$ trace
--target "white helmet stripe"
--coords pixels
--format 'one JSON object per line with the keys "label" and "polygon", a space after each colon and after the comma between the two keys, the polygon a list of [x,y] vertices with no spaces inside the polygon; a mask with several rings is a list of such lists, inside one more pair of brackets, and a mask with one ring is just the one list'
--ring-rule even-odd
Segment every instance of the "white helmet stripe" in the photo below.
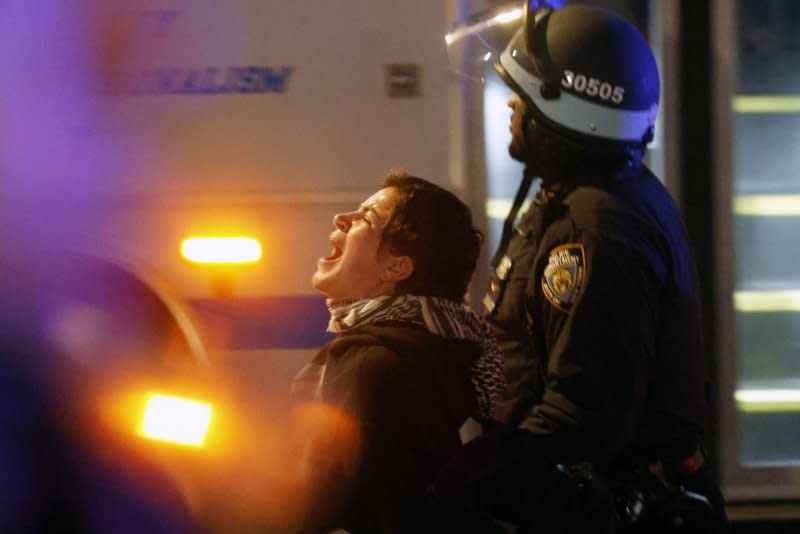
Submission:
{"label": "white helmet stripe", "polygon": [[633,142],[641,141],[647,132],[655,123],[658,107],[655,103],[650,110],[642,111],[616,109],[600,105],[577,97],[563,90],[557,99],[545,99],[540,92],[542,81],[520,66],[511,56],[510,46],[499,56],[499,62],[509,75],[531,99],[542,114],[556,123],[582,134],[618,141]]}

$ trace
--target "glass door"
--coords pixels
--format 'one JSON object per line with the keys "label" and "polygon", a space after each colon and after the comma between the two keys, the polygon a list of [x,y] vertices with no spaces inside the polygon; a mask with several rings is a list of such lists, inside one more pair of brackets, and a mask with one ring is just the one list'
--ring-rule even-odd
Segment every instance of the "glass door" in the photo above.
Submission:
{"label": "glass door", "polygon": [[800,37],[800,3],[793,0],[741,0],[715,2],[717,86],[714,99],[718,102],[716,179],[721,183],[717,192],[723,202],[717,235],[724,245],[720,250],[720,312],[728,308],[727,327],[720,328],[721,368],[723,378],[722,421],[723,482],[728,499],[800,497],[800,290]]}

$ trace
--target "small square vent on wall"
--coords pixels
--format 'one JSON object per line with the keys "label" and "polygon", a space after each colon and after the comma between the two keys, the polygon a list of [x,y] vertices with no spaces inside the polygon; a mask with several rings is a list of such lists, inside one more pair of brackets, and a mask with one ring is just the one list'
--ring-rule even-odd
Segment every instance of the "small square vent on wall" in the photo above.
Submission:
{"label": "small square vent on wall", "polygon": [[421,67],[417,64],[388,64],[386,67],[386,81],[387,95],[391,98],[408,98],[419,97],[421,94]]}

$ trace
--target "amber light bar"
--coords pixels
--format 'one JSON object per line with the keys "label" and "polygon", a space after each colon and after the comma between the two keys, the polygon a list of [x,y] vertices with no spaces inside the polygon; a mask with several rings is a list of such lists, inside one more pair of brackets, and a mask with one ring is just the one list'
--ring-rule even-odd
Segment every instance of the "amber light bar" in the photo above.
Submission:
{"label": "amber light bar", "polygon": [[209,403],[161,393],[148,393],[140,422],[139,435],[148,439],[187,446],[200,447],[204,444],[210,424],[212,415],[212,407]]}
{"label": "amber light bar", "polygon": [[262,257],[262,247],[260,242],[254,238],[242,236],[193,236],[183,240],[181,244],[181,256],[189,262],[204,264],[233,264],[258,262]]}

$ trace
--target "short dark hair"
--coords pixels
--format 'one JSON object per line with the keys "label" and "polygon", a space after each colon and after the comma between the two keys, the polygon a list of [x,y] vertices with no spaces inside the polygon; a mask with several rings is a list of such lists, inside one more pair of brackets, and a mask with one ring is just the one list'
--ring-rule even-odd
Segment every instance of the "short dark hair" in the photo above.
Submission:
{"label": "short dark hair", "polygon": [[392,254],[410,256],[415,267],[413,275],[397,284],[396,294],[411,294],[441,297],[457,301],[463,299],[477,263],[483,238],[482,232],[473,226],[471,210],[452,193],[424,179],[411,175],[403,170],[390,170],[380,185],[381,188],[393,187],[398,191],[397,203],[383,229],[381,247]]}

